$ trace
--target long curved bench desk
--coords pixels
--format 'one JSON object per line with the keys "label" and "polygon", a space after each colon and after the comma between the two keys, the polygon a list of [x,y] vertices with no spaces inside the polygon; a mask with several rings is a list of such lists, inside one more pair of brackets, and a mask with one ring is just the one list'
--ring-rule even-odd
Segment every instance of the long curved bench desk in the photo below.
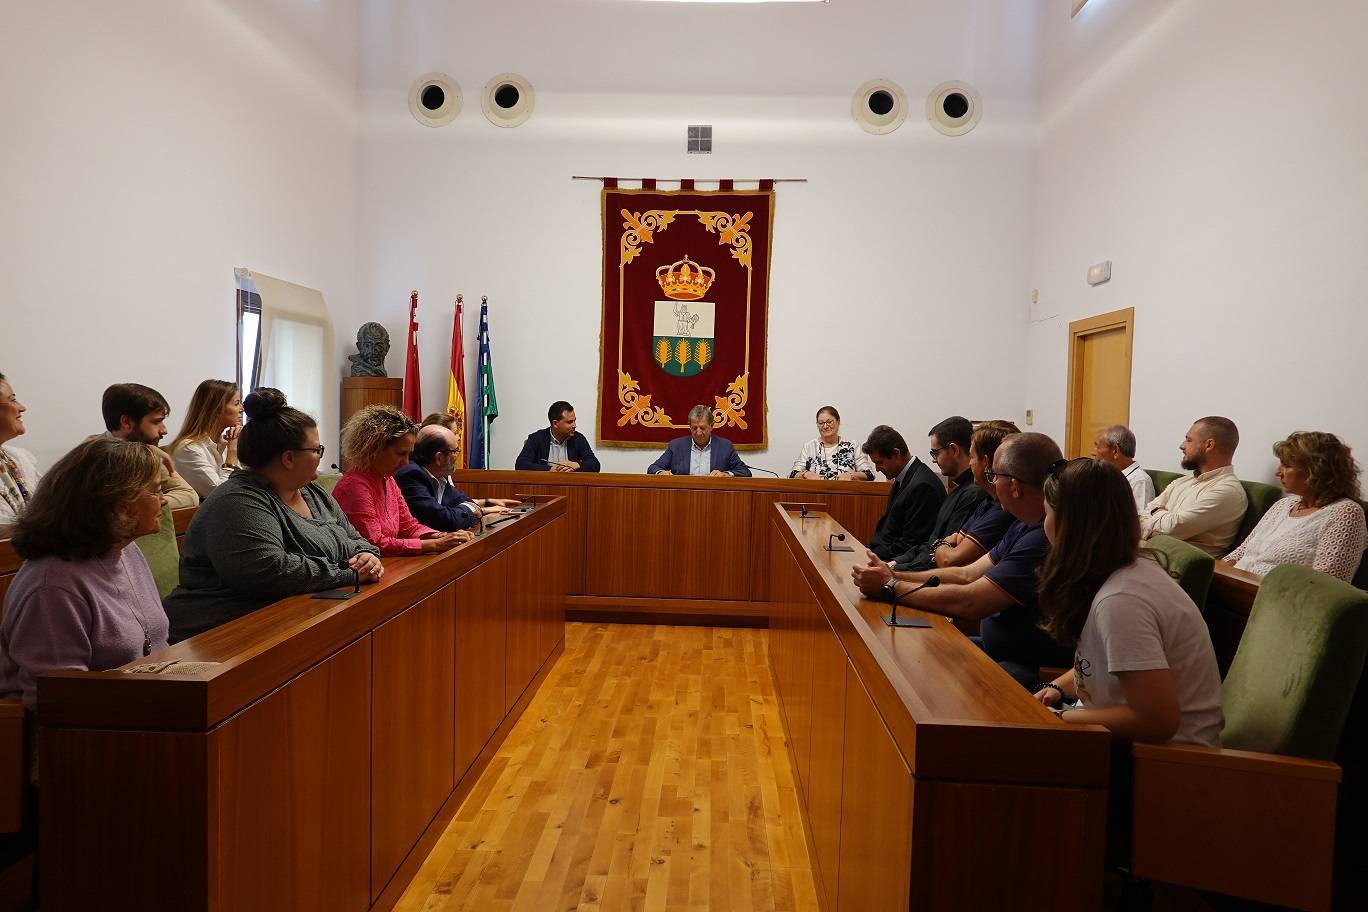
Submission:
{"label": "long curved bench desk", "polygon": [[43,909],[72,910],[127,908],[355,912],[391,908],[564,647],[567,535],[564,499],[553,498],[446,555],[385,559],[386,577],[347,602],[291,597],[149,657],[147,662],[207,663],[157,674],[120,672],[48,674],[39,681]]}
{"label": "long curved bench desk", "polygon": [[1104,727],[1063,724],[943,617],[907,609],[903,612],[931,622],[927,628],[889,628],[881,619],[890,606],[862,598],[850,578],[849,567],[863,550],[830,552],[824,546],[845,528],[825,513],[802,518],[800,508],[777,504],[770,507],[770,596],[778,603],[771,619],[770,656],[824,907],[856,910],[1096,909],[1101,900],[1110,738]]}

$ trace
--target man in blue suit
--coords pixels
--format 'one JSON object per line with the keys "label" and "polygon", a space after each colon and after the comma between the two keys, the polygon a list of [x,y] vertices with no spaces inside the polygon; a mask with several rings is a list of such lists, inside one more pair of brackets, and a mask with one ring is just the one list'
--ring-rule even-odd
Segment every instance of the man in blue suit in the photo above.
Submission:
{"label": "man in blue suit", "polygon": [[711,409],[703,405],[695,405],[688,414],[690,435],[671,441],[666,450],[647,470],[648,474],[679,475],[750,476],[751,472],[739,457],[731,441],[712,435],[713,414]]}
{"label": "man in blue suit", "polygon": [[478,501],[456,488],[450,481],[450,474],[456,466],[457,441],[453,432],[439,424],[421,427],[409,462],[396,472],[395,479],[414,517],[429,527],[443,531],[455,531],[480,525],[480,515],[502,512],[520,501],[504,499],[483,499]]}
{"label": "man in blue suit", "polygon": [[573,406],[565,401],[556,401],[548,410],[550,426],[529,434],[515,462],[515,470],[564,472],[575,471],[596,473],[600,471],[600,464],[586,438],[576,431],[576,416]]}

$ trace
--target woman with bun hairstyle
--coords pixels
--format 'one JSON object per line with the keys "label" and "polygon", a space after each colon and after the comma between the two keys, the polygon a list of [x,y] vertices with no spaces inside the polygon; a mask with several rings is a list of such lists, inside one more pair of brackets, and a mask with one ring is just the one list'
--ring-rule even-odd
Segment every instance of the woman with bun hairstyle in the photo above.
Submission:
{"label": "woman with bun hairstyle", "polygon": [[371,405],[360,409],[349,418],[342,430],[343,456],[348,468],[334,488],[333,496],[352,523],[387,556],[417,555],[446,551],[471,538],[471,532],[442,532],[423,525],[414,518],[394,478],[396,472],[407,463],[416,441],[417,427],[403,412],[391,406]]}
{"label": "woman with bun hairstyle", "polygon": [[377,548],[359,534],[326,491],[314,483],[324,452],[314,419],[289,405],[280,391],[262,387],[247,396],[244,405],[248,420],[238,439],[238,457],[243,466],[204,498],[187,531],[180,564],[180,584],[164,601],[174,643],[225,623],[288,596],[381,579],[383,571]]}
{"label": "woman with bun hairstyle", "polygon": [[195,490],[201,499],[206,498],[213,489],[227,479],[238,466],[237,443],[242,427],[242,404],[237,385],[232,381],[208,379],[201,382],[195,390],[180,431],[167,450],[173,460],[176,470]]}

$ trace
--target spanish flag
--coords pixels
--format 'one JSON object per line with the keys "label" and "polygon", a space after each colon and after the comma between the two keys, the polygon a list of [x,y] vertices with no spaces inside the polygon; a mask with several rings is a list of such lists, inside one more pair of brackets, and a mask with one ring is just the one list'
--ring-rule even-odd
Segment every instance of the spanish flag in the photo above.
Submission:
{"label": "spanish flag", "polygon": [[449,373],[447,412],[454,418],[453,431],[457,439],[457,465],[462,468],[467,468],[465,387],[463,341],[463,296],[459,293],[456,298],[453,326],[452,349]]}

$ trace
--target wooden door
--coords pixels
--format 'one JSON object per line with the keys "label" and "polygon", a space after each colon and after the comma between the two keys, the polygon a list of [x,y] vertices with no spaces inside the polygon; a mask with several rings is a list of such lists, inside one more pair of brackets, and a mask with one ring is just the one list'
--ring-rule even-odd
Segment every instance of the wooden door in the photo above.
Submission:
{"label": "wooden door", "polygon": [[1065,453],[1070,457],[1091,454],[1093,442],[1099,430],[1112,424],[1129,424],[1129,415],[1134,309],[1129,308],[1070,323],[1069,367]]}

